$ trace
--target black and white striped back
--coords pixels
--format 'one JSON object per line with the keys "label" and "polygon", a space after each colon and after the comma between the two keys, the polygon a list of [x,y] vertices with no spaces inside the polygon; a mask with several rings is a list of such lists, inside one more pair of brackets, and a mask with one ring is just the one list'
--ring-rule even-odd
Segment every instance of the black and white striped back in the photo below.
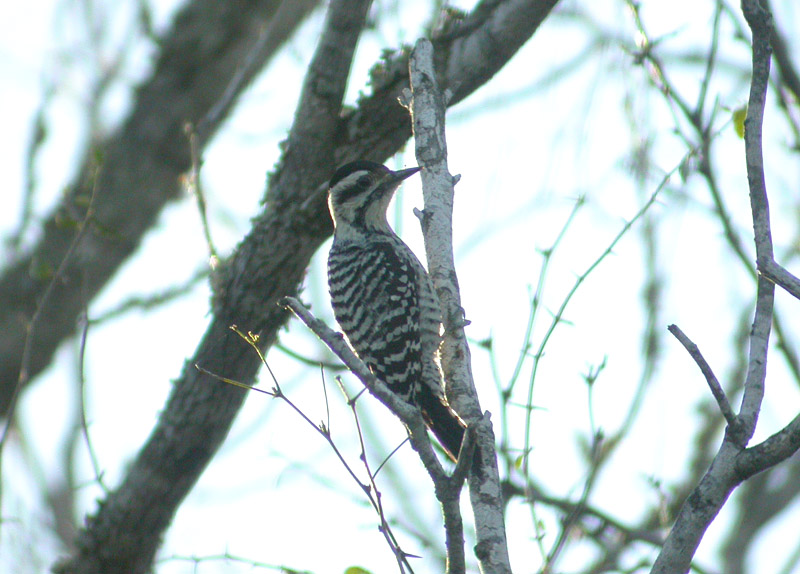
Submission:
{"label": "black and white striped back", "polygon": [[441,370],[438,362],[441,322],[441,311],[428,274],[416,256],[386,223],[386,207],[400,181],[417,171],[416,169],[393,172],[379,164],[361,161],[340,168],[332,180],[329,202],[335,225],[334,239],[328,260],[328,276],[333,312],[350,345],[375,375],[384,382],[398,395],[419,408],[427,424],[453,459],[457,456],[464,432],[464,424],[449,407],[444,397]]}

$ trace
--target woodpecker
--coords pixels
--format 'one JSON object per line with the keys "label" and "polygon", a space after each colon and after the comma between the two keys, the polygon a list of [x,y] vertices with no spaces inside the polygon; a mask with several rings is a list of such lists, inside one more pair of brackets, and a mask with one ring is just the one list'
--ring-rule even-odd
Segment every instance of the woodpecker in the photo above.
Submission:
{"label": "woodpecker", "polygon": [[334,315],[353,350],[379,379],[404,400],[419,408],[425,422],[452,460],[456,460],[466,426],[448,404],[443,392],[443,379],[439,361],[441,310],[430,279],[424,267],[405,243],[391,229],[386,218],[387,207],[401,182],[419,171],[419,167],[393,171],[378,163],[363,160],[346,164],[337,170],[330,181],[328,202],[335,229],[333,242],[328,259],[328,281]]}

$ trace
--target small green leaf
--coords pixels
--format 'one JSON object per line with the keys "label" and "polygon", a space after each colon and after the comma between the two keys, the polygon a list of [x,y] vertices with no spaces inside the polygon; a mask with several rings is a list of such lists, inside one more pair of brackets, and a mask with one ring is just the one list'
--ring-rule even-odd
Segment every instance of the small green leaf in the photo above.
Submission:
{"label": "small green leaf", "polygon": [[736,133],[740,138],[744,138],[744,134],[745,126],[744,128],[745,121],[747,117],[747,104],[741,106],[733,111],[732,115],[734,127]]}
{"label": "small green leaf", "polygon": [[344,574],[373,574],[368,570],[358,566],[351,566],[345,570]]}
{"label": "small green leaf", "polygon": [[514,462],[514,467],[518,470],[522,469],[525,459],[530,453],[532,449],[528,449],[530,450],[524,452],[517,457]]}

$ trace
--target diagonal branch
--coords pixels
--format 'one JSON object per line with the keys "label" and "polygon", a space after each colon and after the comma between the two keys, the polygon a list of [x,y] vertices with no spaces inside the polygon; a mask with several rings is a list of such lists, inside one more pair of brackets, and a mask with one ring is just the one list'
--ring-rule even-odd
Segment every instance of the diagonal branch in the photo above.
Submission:
{"label": "diagonal branch", "polygon": [[[5,268],[0,278],[0,399],[0,417],[5,415],[18,378],[28,322],[38,307],[48,319],[47,328],[33,334],[27,378],[32,379],[48,365],[59,343],[74,334],[79,314],[138,247],[145,233],[154,226],[162,209],[181,196],[180,176],[190,168],[190,155],[184,132],[186,123],[202,126],[201,147],[215,134],[256,69],[262,69],[319,1],[297,0],[291,10],[284,8],[280,0],[238,0],[222,3],[211,0],[194,0],[179,11],[169,32],[165,35],[152,77],[137,89],[136,101],[126,122],[111,136],[86,151],[82,167],[59,205],[43,224],[41,238],[29,253]],[[86,212],[85,201],[96,181],[98,191],[94,211],[102,231],[85,234],[78,249],[67,259],[67,251]],[[54,271],[62,266],[63,274],[49,298],[40,304]],[[250,58],[250,71],[231,89],[233,79],[241,75],[240,63]],[[93,176],[101,157],[100,176]],[[221,100],[230,102],[218,108]]]}
{"label": "diagonal branch", "polygon": [[291,311],[299,319],[331,350],[364,385],[370,393],[374,396],[396,416],[400,419],[409,430],[410,441],[414,450],[418,452],[434,482],[448,478],[435,455],[423,420],[419,411],[390,390],[388,386],[376,377],[346,343],[342,335],[334,331],[323,322],[316,318],[296,298],[286,297],[279,303]]}
{"label": "diagonal branch", "polygon": [[800,280],[786,269],[770,258],[763,261],[759,261],[759,271],[765,278],[781,287],[797,299],[800,299]]}
{"label": "diagonal branch", "polygon": [[684,347],[698,366],[703,374],[718,405],[729,426],[734,428],[738,426],[739,422],[731,407],[726,395],[713,371],[694,342],[688,338],[678,326],[673,324],[667,328],[679,341]]}
{"label": "diagonal branch", "polygon": [[[239,323],[260,335],[256,329],[250,329],[252,313],[264,314],[264,307],[255,304],[263,286],[263,269],[255,258],[263,256],[264,235],[252,232],[240,246],[236,257],[228,265],[217,283],[223,286],[215,301],[217,315],[201,344],[196,360],[185,364],[183,375],[176,383],[156,428],[132,465],[122,485],[108,496],[95,516],[89,517],[85,528],[79,535],[75,554],[53,568],[60,573],[113,572],[143,573],[150,570],[163,533],[183,499],[223,440],[246,395],[246,390],[227,385],[217,385],[208,373],[249,384],[253,381],[260,362],[247,343],[235,336],[229,336],[229,326]],[[313,115],[312,107],[340,108],[355,47],[366,17],[369,0],[354,1],[340,0],[331,4],[320,41],[309,69],[298,109],[301,113]],[[329,134],[335,129],[335,116],[319,117],[319,131],[309,130],[308,120],[288,136],[291,142],[307,154],[315,152],[332,163],[334,147]],[[299,180],[306,173],[298,163],[304,160],[298,153],[286,153],[286,163]],[[304,268],[285,267],[282,271],[300,285]],[[264,349],[274,342],[277,330],[271,330],[261,343]],[[256,273],[240,268],[248,263],[257,267]],[[324,83],[326,89],[318,90],[319,83]],[[304,252],[309,259],[314,251]],[[297,252],[304,253],[298,244]]]}
{"label": "diagonal branch", "polygon": [[463,525],[459,505],[459,497],[464,479],[464,469],[470,468],[460,456],[469,455],[470,438],[465,438],[459,458],[459,464],[452,476],[447,476],[433,451],[427,431],[419,410],[404,401],[389,389],[387,385],[375,377],[363,362],[359,359],[345,342],[341,334],[334,331],[315,317],[296,299],[287,296],[280,303],[290,310],[327,345],[330,350],[350,369],[373,395],[401,420],[408,430],[410,443],[419,456],[433,483],[436,496],[442,506],[445,527],[448,561],[447,574],[462,574],[466,571],[464,551]]}
{"label": "diagonal branch", "polygon": [[[323,168],[325,149],[318,160],[311,150],[296,149],[304,140],[293,132],[287,156],[270,179],[269,199],[263,212],[254,220],[253,227],[215,279],[216,290],[211,323],[177,381],[152,433],[129,468],[123,483],[102,502],[96,516],[90,517],[80,541],[80,555],[65,563],[61,571],[78,572],[87,567],[135,560],[135,564],[117,571],[137,572],[147,568],[174,513],[224,439],[244,399],[244,390],[216,384],[210,377],[191,367],[195,364],[229,379],[252,384],[261,365],[252,349],[229,331],[232,324],[259,335],[258,342],[265,350],[275,342],[278,330],[285,325],[288,313],[276,304],[282,297],[297,295],[311,258],[333,229],[322,194],[317,193],[332,172]],[[534,33],[556,2],[552,0],[508,0],[500,2],[487,0],[457,26],[456,30],[437,41],[437,52],[441,59],[442,87],[457,86],[461,99],[491,78]],[[310,129],[308,144],[332,144],[337,164],[358,157],[382,162],[399,150],[411,134],[407,115],[396,99],[408,82],[407,56],[399,52],[372,73],[373,94],[361,100],[356,110],[339,119],[333,140],[321,143]],[[474,36],[492,39],[478,43],[483,50],[475,49]],[[311,165],[303,165],[301,157],[311,158]],[[303,171],[302,176],[288,173],[293,170]]]}
{"label": "diagonal branch", "polygon": [[740,480],[745,480],[756,474],[774,466],[795,454],[800,448],[800,415],[798,415],[784,428],[759,444],[742,451],[737,458],[736,465]]}

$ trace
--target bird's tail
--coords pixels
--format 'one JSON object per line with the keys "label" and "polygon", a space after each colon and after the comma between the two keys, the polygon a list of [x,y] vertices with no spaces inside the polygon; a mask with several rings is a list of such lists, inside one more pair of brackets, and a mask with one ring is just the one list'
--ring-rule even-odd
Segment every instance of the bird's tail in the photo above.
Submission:
{"label": "bird's tail", "polygon": [[426,424],[433,433],[451,460],[457,461],[466,426],[459,416],[453,411],[444,398],[437,396],[424,386],[425,391],[416,393],[415,400],[420,409]]}

